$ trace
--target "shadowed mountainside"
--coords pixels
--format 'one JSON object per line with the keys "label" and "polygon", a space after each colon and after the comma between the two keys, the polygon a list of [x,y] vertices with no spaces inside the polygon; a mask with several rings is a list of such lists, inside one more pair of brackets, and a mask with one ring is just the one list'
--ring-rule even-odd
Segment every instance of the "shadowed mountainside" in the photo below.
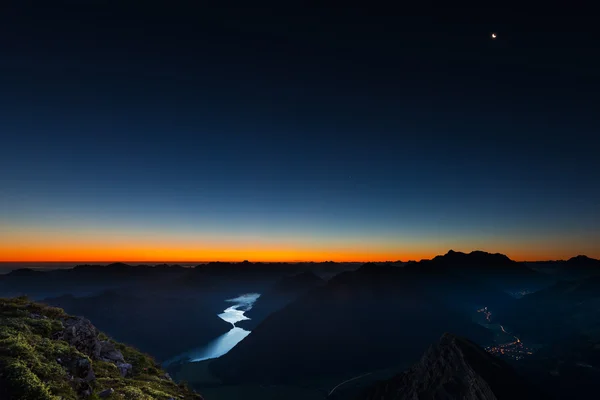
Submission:
{"label": "shadowed mountainside", "polygon": [[517,301],[509,308],[500,313],[499,317],[516,330],[525,338],[540,343],[550,343],[583,333],[600,333],[600,276],[593,276],[573,281],[562,281],[550,287],[525,296]]}
{"label": "shadowed mountainside", "polygon": [[574,280],[586,277],[590,277],[596,275],[600,275],[600,260],[594,259],[581,254],[564,261],[545,261],[531,262],[525,263],[531,268],[553,276],[559,279],[570,280]]}
{"label": "shadowed mountainside", "polygon": [[194,268],[187,268],[177,265],[130,265],[122,263],[116,263],[105,265],[80,265],[70,269],[40,270],[26,269],[18,269],[0,276],[0,296],[10,297],[26,295],[32,298],[39,299],[67,294],[78,296],[88,296],[109,289],[118,289],[142,295],[150,293],[169,294],[180,296],[197,296],[199,289],[202,293],[217,292],[222,296],[234,296],[244,292],[262,292],[284,277],[294,274],[311,271],[320,276],[331,276],[340,272],[357,268],[361,264],[328,262],[320,263],[255,263],[247,262],[233,263],[215,262],[199,265]]}
{"label": "shadowed mountainside", "polygon": [[295,275],[283,277],[264,293],[250,310],[244,314],[251,319],[242,322],[244,328],[252,330],[269,315],[285,306],[295,299],[309,291],[317,287],[325,284],[325,281],[311,271],[307,271]]}
{"label": "shadowed mountainside", "polygon": [[469,340],[445,333],[438,342],[428,349],[418,363],[405,372],[396,376],[389,380],[377,383],[358,398],[366,400],[438,399],[455,400],[501,400],[545,398],[532,388],[507,364],[503,361],[490,355]]}
{"label": "shadowed mountainside", "polygon": [[32,298],[38,299],[65,294],[69,294],[81,296],[93,294],[108,289],[150,287],[185,275],[190,269],[175,265],[159,265],[155,266],[143,265],[134,266],[122,263],[114,263],[103,266],[99,265],[80,265],[70,269],[61,269],[45,271],[28,269],[18,269],[4,275],[0,275],[0,295],[7,297],[26,295]]}
{"label": "shadowed mountainside", "polygon": [[[325,286],[314,289],[268,317],[243,341],[227,354],[211,363],[210,368],[217,375],[227,381],[283,382],[323,374],[335,369],[348,374],[389,367],[395,364],[415,361],[425,348],[445,331],[452,331],[467,336],[480,343],[490,340],[489,331],[471,322],[470,315],[478,306],[489,306],[500,309],[515,300],[477,277],[471,278],[455,272],[453,267],[458,263],[454,254],[450,253],[449,257],[402,266],[367,264],[355,271],[342,273],[330,280]],[[477,252],[466,256],[464,267],[485,266],[489,256],[490,264],[495,267],[506,264],[525,274],[535,276],[536,273],[503,257]]]}
{"label": "shadowed mountainside", "polygon": [[455,273],[471,279],[479,280],[504,291],[511,292],[516,292],[524,290],[536,290],[548,286],[553,283],[552,277],[539,273],[528,267],[526,263],[513,261],[505,255],[496,253],[496,254],[487,253],[482,251],[474,251],[470,253],[457,252],[450,250],[447,254],[435,257],[431,261],[423,260],[420,264],[425,265],[429,263],[441,267],[450,269]]}

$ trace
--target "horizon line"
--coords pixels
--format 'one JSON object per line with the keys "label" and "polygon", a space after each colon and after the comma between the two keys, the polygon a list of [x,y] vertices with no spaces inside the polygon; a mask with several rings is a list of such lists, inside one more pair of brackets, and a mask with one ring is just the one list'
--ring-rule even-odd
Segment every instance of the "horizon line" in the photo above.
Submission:
{"label": "horizon line", "polygon": [[[96,264],[113,264],[117,263],[130,264],[134,263],[139,265],[148,264],[167,264],[171,265],[184,264],[232,263],[244,263],[285,264],[312,263],[318,264],[323,263],[344,263],[357,264],[374,263],[417,262],[431,260],[438,256],[442,256],[445,254],[441,254],[431,258],[411,259],[403,260],[399,259],[393,260],[346,260],[342,261],[328,260],[321,261],[307,260],[275,261],[247,260],[215,260],[193,261],[157,260],[86,260],[84,261],[80,260],[76,261],[66,260],[50,260],[46,261],[36,260],[0,260],[0,264],[25,264],[29,263],[60,264],[76,264],[83,265],[91,263]],[[566,261],[570,259],[582,255],[578,255],[563,259],[523,259],[523,260],[508,258],[516,262],[553,262]],[[491,254],[503,254],[501,253],[488,253]]]}

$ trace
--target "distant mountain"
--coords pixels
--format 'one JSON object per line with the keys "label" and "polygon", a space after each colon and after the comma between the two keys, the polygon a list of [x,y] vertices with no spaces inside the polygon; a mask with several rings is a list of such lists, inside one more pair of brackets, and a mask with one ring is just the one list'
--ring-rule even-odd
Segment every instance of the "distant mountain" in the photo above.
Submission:
{"label": "distant mountain", "polygon": [[405,372],[389,380],[378,383],[368,390],[359,398],[365,400],[441,399],[448,400],[483,400],[542,399],[541,394],[536,392],[505,362],[490,355],[474,343],[468,340],[451,334],[445,333],[437,343],[429,348],[418,363]]}
{"label": "distant mountain", "polygon": [[600,260],[587,257],[588,256],[581,255],[571,258],[563,263],[560,267],[562,271],[566,276],[583,277],[598,275],[600,275]]}
{"label": "distant mountain", "polygon": [[470,253],[457,252],[453,250],[449,250],[445,255],[441,255],[434,257],[431,261],[436,263],[470,269],[475,268],[483,268],[487,270],[495,270],[499,268],[504,269],[524,269],[519,266],[519,263],[515,262],[505,255],[498,253],[491,253],[480,251],[474,251]]}
{"label": "distant mountain", "polygon": [[562,281],[546,289],[525,296],[514,302],[513,306],[498,313],[497,319],[507,326],[524,341],[535,344],[538,350],[531,356],[514,365],[520,372],[539,387],[546,387],[554,399],[575,398],[587,398],[590,393],[598,393],[600,389],[600,276],[596,275],[573,281]]}
{"label": "distant mountain", "polygon": [[252,330],[263,320],[269,315],[285,306],[300,296],[317,287],[325,284],[325,281],[311,271],[306,271],[295,275],[283,277],[263,293],[254,306],[244,314],[251,319],[240,322],[240,325],[246,329]]}
{"label": "distant mountain", "polygon": [[[480,306],[490,306],[497,310],[513,300],[510,296],[479,280],[457,274],[446,263],[430,262],[410,263],[404,266],[367,264],[354,271],[343,272],[330,280],[327,284],[311,291],[269,316],[254,329],[251,334],[227,354],[211,363],[210,369],[223,380],[233,382],[282,382],[323,375],[337,370],[341,374],[358,373],[415,361],[428,345],[446,331],[452,331],[467,336],[480,343],[490,341],[491,335],[489,331],[471,321],[471,314]],[[476,265],[470,260],[467,254],[467,265]],[[476,253],[477,261],[481,262],[481,256]]]}
{"label": "distant mountain", "polygon": [[177,288],[183,290],[194,290],[201,289],[205,291],[218,291],[233,296],[243,292],[253,292],[264,293],[272,288],[275,283],[288,276],[309,271],[317,275],[329,275],[356,268],[354,263],[335,263],[331,262],[317,263],[256,263],[245,261],[240,263],[220,262],[213,262],[200,265],[169,284],[169,287]]}
{"label": "distant mountain", "polygon": [[25,295],[37,299],[65,294],[88,295],[103,290],[113,288],[147,286],[154,282],[163,284],[167,281],[184,275],[188,269],[177,265],[170,266],[166,265],[157,266],[141,265],[134,266],[121,263],[114,263],[105,266],[99,265],[80,265],[70,269],[44,270],[18,269],[4,275],[0,275],[0,295],[8,297]]}
{"label": "distant mountain", "polygon": [[591,332],[597,332],[600,338],[600,276],[593,276],[573,281],[562,281],[550,287],[525,296],[514,303],[512,307],[499,312],[498,318],[527,339],[540,343],[548,344],[575,335]]}
{"label": "distant mountain", "polygon": [[599,269],[600,271],[600,260],[595,259],[588,257],[584,255],[580,255],[571,258],[564,263],[567,268],[572,268]]}
{"label": "distant mountain", "polygon": [[8,274],[4,275],[4,277],[18,278],[19,277],[29,277],[27,278],[38,277],[43,276],[44,272],[41,271],[28,268],[23,268],[21,269],[16,269],[9,272]]}
{"label": "distant mountain", "polygon": [[515,302],[513,306],[498,314],[497,318],[523,340],[536,345],[537,349],[533,355],[515,364],[518,371],[537,386],[546,388],[554,399],[573,399],[588,398],[591,393],[600,393],[600,275],[595,275],[572,281],[562,281],[549,288],[527,295]]}
{"label": "distant mountain", "polygon": [[600,275],[600,260],[595,259],[582,255],[578,255],[567,260],[526,262],[526,265],[533,269],[555,277],[558,279],[573,280],[596,275]]}
{"label": "distant mountain", "polygon": [[356,263],[254,263],[245,261],[241,263],[215,262],[199,265],[194,268],[186,268],[179,265],[131,265],[123,263],[114,263],[106,265],[79,265],[70,269],[44,270],[19,269],[0,276],[0,296],[8,297],[25,295],[35,299],[40,299],[68,294],[80,296],[88,296],[109,289],[126,289],[130,292],[169,294],[195,297],[199,291],[203,293],[212,292],[225,298],[245,292],[257,292],[262,293],[283,277],[304,272],[311,271],[318,275],[331,276],[343,271],[356,268]]}
{"label": "distant mountain", "polygon": [[282,294],[303,292],[314,287],[325,283],[325,281],[311,271],[306,271],[295,275],[283,277],[270,289],[268,293],[282,293]]}
{"label": "distant mountain", "polygon": [[424,261],[420,264],[425,264],[429,263],[441,268],[447,268],[458,274],[466,276],[483,281],[498,288],[512,293],[524,291],[533,291],[547,286],[553,283],[552,278],[544,274],[539,273],[530,268],[526,263],[514,261],[502,254],[494,254],[481,251],[474,251],[468,254],[451,250],[447,254],[436,257],[430,261]]}
{"label": "distant mountain", "polygon": [[518,372],[530,382],[540,388],[544,388],[553,399],[584,399],[589,398],[591,393],[600,393],[600,338],[597,333],[590,332],[586,334],[581,334],[570,336],[554,342],[539,349],[531,356],[519,362],[514,365]]}

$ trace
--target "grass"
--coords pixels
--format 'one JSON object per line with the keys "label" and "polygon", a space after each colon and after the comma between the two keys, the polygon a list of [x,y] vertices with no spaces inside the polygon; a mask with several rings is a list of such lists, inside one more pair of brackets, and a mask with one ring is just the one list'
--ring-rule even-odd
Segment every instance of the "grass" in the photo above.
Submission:
{"label": "grass", "polygon": [[[7,398],[17,400],[76,400],[80,398],[71,376],[75,372],[72,367],[76,362],[91,363],[96,379],[90,382],[92,393],[87,399],[96,400],[102,390],[111,388],[115,391],[108,399],[139,400],[171,399],[188,400],[202,399],[184,385],[178,385],[165,377],[164,372],[151,357],[129,346],[115,342],[116,347],[122,352],[125,360],[133,366],[132,374],[126,378],[121,377],[118,368],[112,363],[91,359],[66,342],[56,339],[58,333],[64,329],[62,320],[70,317],[61,309],[33,302],[23,297],[9,299],[0,298],[0,398]],[[100,333],[99,340],[108,340],[107,335]]]}

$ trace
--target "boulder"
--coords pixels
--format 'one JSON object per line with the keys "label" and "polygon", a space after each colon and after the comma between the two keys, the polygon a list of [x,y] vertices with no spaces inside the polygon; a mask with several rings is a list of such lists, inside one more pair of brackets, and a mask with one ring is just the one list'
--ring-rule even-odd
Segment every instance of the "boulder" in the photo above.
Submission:
{"label": "boulder", "polygon": [[133,368],[131,364],[127,363],[120,362],[116,362],[116,365],[119,370],[122,377],[125,377],[131,373],[132,368]]}
{"label": "boulder", "polygon": [[116,348],[114,344],[109,341],[101,341],[100,344],[101,348],[100,349],[100,357],[99,355],[100,360],[114,363],[119,362],[125,362],[124,358],[121,352]]}
{"label": "boulder", "polygon": [[98,396],[101,398],[105,398],[109,397],[114,393],[114,389],[110,388],[105,390],[104,390],[99,393]]}
{"label": "boulder", "polygon": [[98,339],[98,331],[96,327],[92,325],[90,321],[84,318],[76,317],[63,320],[63,324],[66,328],[58,334],[58,339],[63,340],[67,342],[78,350],[87,355],[93,359],[98,359],[100,355],[101,347],[100,341]]}
{"label": "boulder", "polygon": [[76,367],[78,372],[78,376],[85,380],[83,381],[89,382],[95,380],[95,374],[93,370],[92,365],[87,358],[81,358],[76,361]]}
{"label": "boulder", "polygon": [[86,382],[92,382],[95,378],[95,374],[92,367],[92,364],[88,358],[84,357],[78,357],[74,358],[65,358],[61,359],[61,364],[74,378],[82,380]]}
{"label": "boulder", "polygon": [[89,397],[92,393],[93,392],[92,388],[90,384],[84,380],[79,378],[75,378],[72,382],[74,388],[77,393],[77,395],[81,398]]}

